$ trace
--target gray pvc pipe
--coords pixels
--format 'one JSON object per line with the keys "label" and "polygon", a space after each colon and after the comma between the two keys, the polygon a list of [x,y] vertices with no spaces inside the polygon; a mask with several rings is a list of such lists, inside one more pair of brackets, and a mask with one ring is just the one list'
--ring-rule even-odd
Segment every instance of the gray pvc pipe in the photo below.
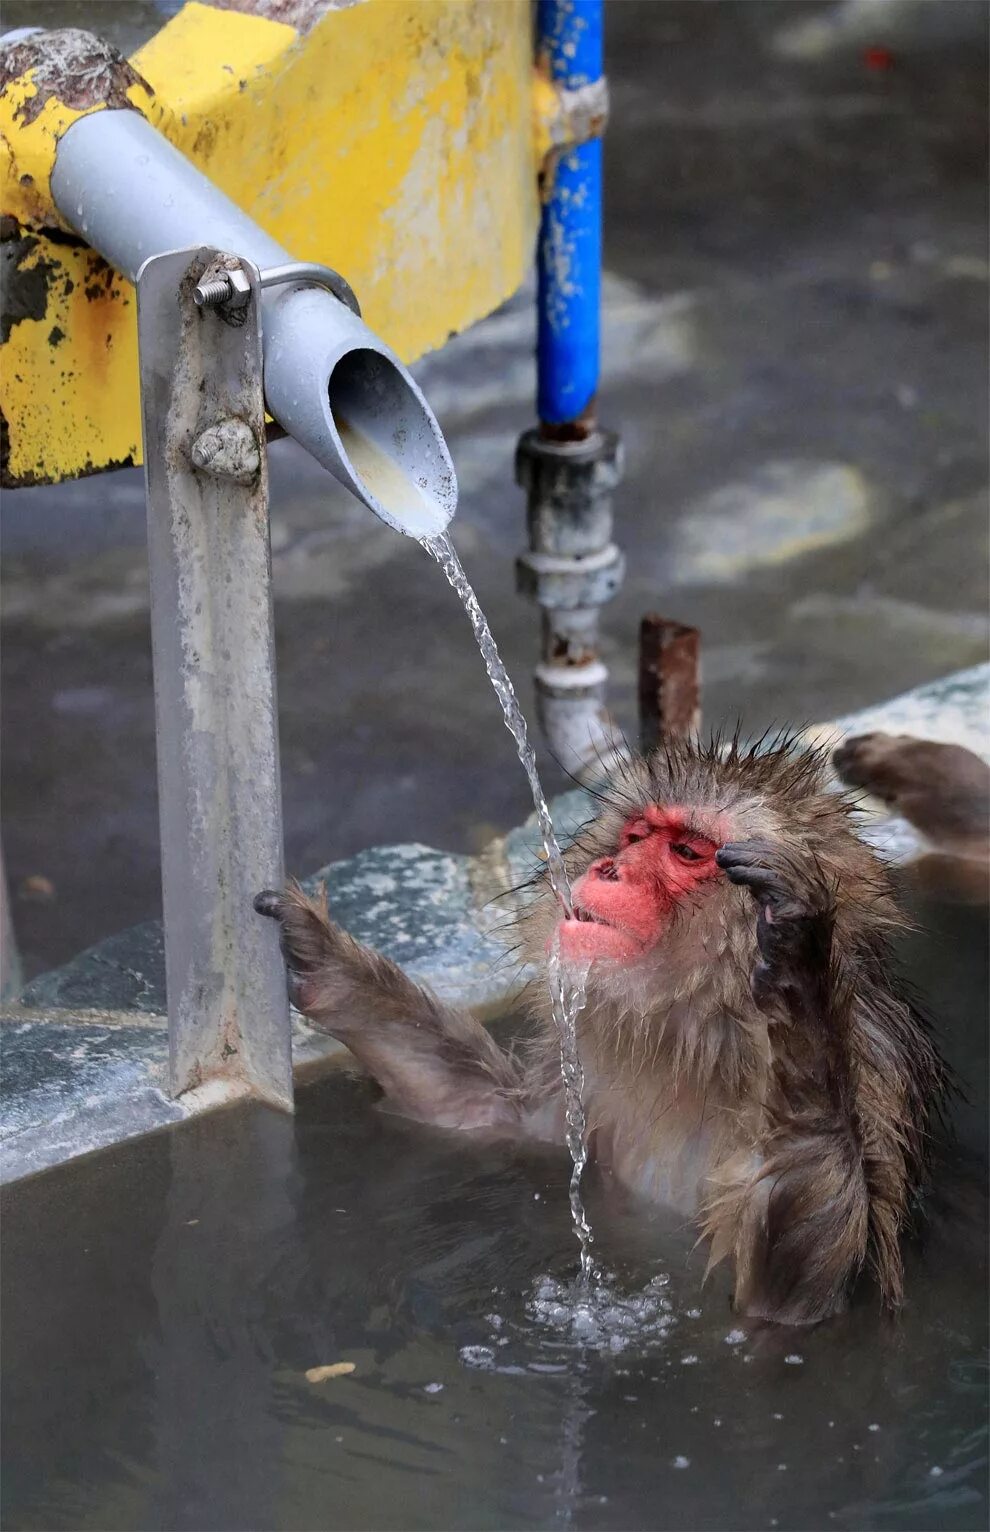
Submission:
{"label": "gray pvc pipe", "polygon": [[[268,410],[278,423],[387,524],[416,539],[441,533],[457,507],[457,483],[450,455],[436,419],[416,383],[388,347],[352,312],[323,288],[286,285],[263,294],[264,387]],[[55,204],[68,223],[113,266],[135,282],[144,260],[167,251],[205,245],[247,258],[263,270],[295,258],[248,217],[136,111],[104,109],[75,121],[59,141],[51,184]]]}

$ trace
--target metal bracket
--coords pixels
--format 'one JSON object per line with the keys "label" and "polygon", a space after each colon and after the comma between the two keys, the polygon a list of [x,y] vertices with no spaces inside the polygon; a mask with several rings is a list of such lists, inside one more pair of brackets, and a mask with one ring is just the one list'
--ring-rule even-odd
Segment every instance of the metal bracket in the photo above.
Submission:
{"label": "metal bracket", "polygon": [[[145,261],[137,276],[138,318],[146,480],[169,1030],[170,1084],[173,1095],[207,1083],[249,1091],[280,1107],[292,1107],[290,1027],[284,968],[273,924],[253,912],[254,894],[283,881],[282,836],[262,373],[260,279],[257,267],[210,248],[166,253]],[[202,313],[195,292],[231,275],[232,265],[246,290],[241,325],[223,323],[219,314]]]}
{"label": "metal bracket", "polygon": [[[315,285],[327,289],[360,319],[361,311],[357,297],[345,278],[331,268],[317,263],[291,262],[280,266],[267,268],[259,273],[258,284],[262,289],[292,283]],[[193,292],[193,299],[198,308],[213,308],[235,312],[244,307],[249,300],[250,295],[238,271],[218,273],[198,283]]]}

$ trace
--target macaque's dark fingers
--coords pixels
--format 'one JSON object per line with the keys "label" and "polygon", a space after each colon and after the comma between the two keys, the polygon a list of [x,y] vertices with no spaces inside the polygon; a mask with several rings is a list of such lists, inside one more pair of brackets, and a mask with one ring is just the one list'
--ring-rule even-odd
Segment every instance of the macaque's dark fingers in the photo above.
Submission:
{"label": "macaque's dark fingers", "polygon": [[761,883],[783,889],[789,884],[786,871],[773,847],[766,842],[754,840],[745,842],[725,844],[716,853],[716,863],[732,881],[745,886],[754,887]]}
{"label": "macaque's dark fingers", "polygon": [[308,897],[297,883],[289,882],[285,888],[280,907],[280,916],[287,959],[294,970],[306,974],[318,972],[333,958],[341,938],[341,933],[331,922],[327,906],[325,887],[321,887],[319,896]]}
{"label": "macaque's dark fingers", "polygon": [[288,971],[288,989],[291,1002],[299,1011],[308,1012],[315,1001],[312,979],[332,962],[341,940],[340,934],[331,922],[327,911],[325,889],[318,898],[309,898],[295,882],[290,882],[282,892],[264,890],[254,899],[254,908],[259,914],[278,920],[281,926],[280,943]]}
{"label": "macaque's dark fingers", "polygon": [[782,876],[768,868],[759,866],[731,865],[721,864],[731,882],[739,886],[749,888],[756,896],[765,895],[781,898],[787,897],[789,890]]}
{"label": "macaque's dark fingers", "polygon": [[765,1012],[781,1010],[793,1020],[807,1019],[826,1008],[832,925],[832,904],[819,868],[812,858],[798,860],[770,842],[755,840],[723,845],[715,859],[733,883],[750,891],[759,908],[755,933],[760,957],[751,975],[751,991],[756,1004]]}
{"label": "macaque's dark fingers", "polygon": [[768,900],[773,907],[773,918],[782,919],[824,912],[830,907],[832,901],[820,869],[812,857],[796,858],[771,842],[753,840],[725,845],[716,852],[716,863],[733,883],[748,888],[758,901]]}

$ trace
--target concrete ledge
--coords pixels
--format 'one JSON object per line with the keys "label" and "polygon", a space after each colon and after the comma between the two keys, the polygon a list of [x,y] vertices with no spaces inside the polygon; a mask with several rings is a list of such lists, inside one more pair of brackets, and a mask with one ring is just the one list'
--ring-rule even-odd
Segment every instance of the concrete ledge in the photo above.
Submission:
{"label": "concrete ledge", "polygon": [[[58,970],[40,976],[26,986],[17,1003],[0,1010],[3,1074],[0,1096],[0,1179],[11,1180],[124,1139],[168,1125],[232,1099],[228,1091],[205,1088],[173,1102],[165,1092],[167,1053],[162,933],[159,922],[150,922],[113,936]],[[306,883],[310,888],[325,880],[335,917],[358,938],[394,958],[412,978],[487,1017],[509,1010],[527,976],[511,958],[512,924],[538,863],[539,834],[532,819],[473,859],[418,845],[374,848],[324,868]],[[809,737],[836,743],[847,734],[881,729],[963,744],[990,759],[990,664],[949,677],[872,708],[810,731]],[[923,849],[914,830],[879,811],[867,818],[862,833],[894,860],[906,860]],[[293,1015],[293,1061],[297,1079],[343,1054],[343,1049]],[[579,790],[554,800],[554,818],[564,839],[594,814],[594,799]]]}

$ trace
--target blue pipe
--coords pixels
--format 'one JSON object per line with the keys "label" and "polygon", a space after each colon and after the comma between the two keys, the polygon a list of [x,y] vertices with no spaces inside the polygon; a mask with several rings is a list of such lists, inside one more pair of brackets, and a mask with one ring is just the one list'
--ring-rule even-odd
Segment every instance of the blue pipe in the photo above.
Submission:
{"label": "blue pipe", "polygon": [[[543,209],[538,251],[538,416],[543,423],[558,426],[577,420],[592,408],[599,380],[602,190],[602,143],[596,138],[564,154],[556,164],[552,189]],[[537,53],[554,83],[568,90],[599,81],[603,68],[603,0],[539,0],[537,11]]]}

